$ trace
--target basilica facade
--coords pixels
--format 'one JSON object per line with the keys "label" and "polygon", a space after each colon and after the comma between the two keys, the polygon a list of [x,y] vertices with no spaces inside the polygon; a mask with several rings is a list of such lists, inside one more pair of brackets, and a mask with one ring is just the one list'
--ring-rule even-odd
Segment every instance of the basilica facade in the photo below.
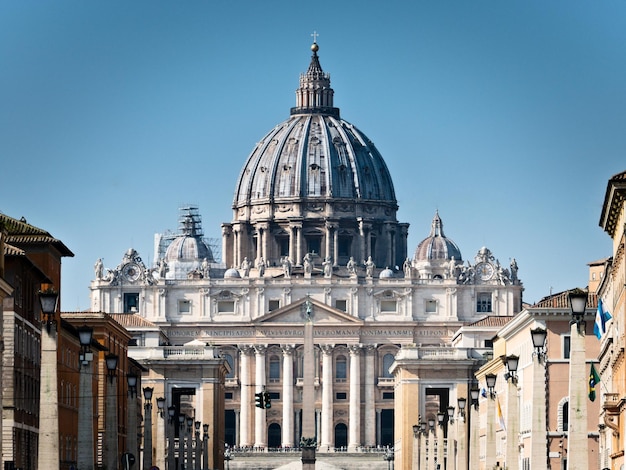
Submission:
{"label": "basilica facade", "polygon": [[[299,446],[303,409],[315,409],[317,452],[341,449],[356,451],[379,446],[402,447],[418,417],[429,417],[467,395],[471,379],[491,348],[492,329],[488,317],[511,317],[522,310],[522,287],[515,258],[504,266],[487,247],[475,247],[472,255],[464,259],[459,247],[446,235],[439,212],[430,221],[416,221],[425,238],[412,251],[407,245],[408,223],[399,222],[393,180],[380,153],[366,135],[342,117],[334,105],[330,77],[320,66],[317,44],[313,44],[310,66],[301,77],[289,118],[268,132],[253,149],[234,184],[233,221],[221,225],[221,260],[205,239],[197,206],[182,208],[178,233],[155,237],[155,266],[146,266],[134,248],[121,255],[118,266],[104,267],[99,260],[91,286],[91,310],[111,313],[131,331],[134,340],[128,352],[150,371],[143,378],[180,414],[193,415],[197,420],[224,424],[212,436],[214,445],[261,449]],[[312,320],[315,349],[314,403],[303,403],[303,352],[304,323]],[[255,393],[268,392],[272,406],[255,407]],[[207,372],[206,364],[224,363],[222,375]]]}

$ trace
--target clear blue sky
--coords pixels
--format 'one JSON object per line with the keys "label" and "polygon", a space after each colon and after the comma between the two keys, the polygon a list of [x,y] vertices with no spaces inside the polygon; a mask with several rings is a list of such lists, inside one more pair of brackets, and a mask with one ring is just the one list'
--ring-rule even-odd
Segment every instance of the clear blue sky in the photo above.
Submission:
{"label": "clear blue sky", "polygon": [[547,294],[588,283],[587,263],[611,255],[611,241],[598,225],[607,179],[626,168],[626,2],[606,0],[416,1],[142,1],[12,1],[0,2],[0,212],[22,218],[60,238],[77,256],[63,260],[63,310],[87,309],[95,259],[102,257],[107,268],[117,266],[127,248],[134,247],[146,261],[153,261],[153,234],[177,227],[178,207],[191,203],[199,205],[207,237],[220,238],[220,223],[232,220],[231,201],[239,171],[256,142],[275,125],[288,117],[300,73],[306,71],[310,58],[311,32],[317,30],[321,65],[330,75],[341,116],[358,127],[375,143],[389,166],[400,207],[399,220],[410,223],[409,256],[429,231],[431,219],[438,208],[446,234],[458,244],[465,259],[472,260],[481,246],[488,246],[503,265],[515,256],[526,288],[523,299],[532,303]]}

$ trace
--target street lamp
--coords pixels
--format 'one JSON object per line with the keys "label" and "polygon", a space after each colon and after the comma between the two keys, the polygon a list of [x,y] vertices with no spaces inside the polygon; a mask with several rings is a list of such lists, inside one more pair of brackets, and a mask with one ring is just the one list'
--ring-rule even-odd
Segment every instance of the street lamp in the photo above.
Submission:
{"label": "street lamp", "polygon": [[516,384],[518,380],[517,373],[518,366],[519,362],[519,356],[514,355],[510,355],[505,357],[505,363],[507,367],[507,372],[504,376],[506,380],[512,382],[510,383]]}
{"label": "street lamp", "polygon": [[494,400],[496,395],[494,390],[496,382],[497,376],[494,374],[487,374],[485,377],[486,383],[489,393],[489,397],[493,400]]}
{"label": "street lamp", "polygon": [[38,453],[38,468],[58,469],[60,464],[59,437],[57,362],[57,349],[56,312],[58,301],[58,293],[52,289],[47,289],[38,293],[43,319],[46,325],[45,334],[42,330],[41,339],[40,390],[39,430]]}
{"label": "street lamp", "polygon": [[436,420],[431,416],[428,420],[428,453],[427,457],[428,463],[428,468],[434,470],[435,466],[435,434],[436,430],[435,428]]}
{"label": "street lamp", "polygon": [[493,372],[485,375],[486,384],[488,389],[489,400],[487,400],[487,418],[486,441],[486,449],[485,458],[486,468],[494,468],[496,464],[496,414],[495,397],[496,399],[495,387],[497,376]]}
{"label": "street lamp", "polygon": [[79,340],[81,347],[79,358],[79,398],[78,421],[77,452],[77,464],[79,469],[94,470],[93,416],[93,389],[91,365],[90,364],[93,359],[93,354],[90,349],[93,335],[93,328],[86,326],[82,326],[77,328]]}
{"label": "street lamp", "polygon": [[118,456],[119,455],[118,448],[117,393],[116,371],[119,359],[117,355],[110,353],[105,356],[105,362],[107,369],[108,378],[106,387],[105,434],[105,466],[112,469],[117,468]]}
{"label": "street lamp", "polygon": [[152,402],[151,404],[154,388],[152,387],[143,387],[145,420],[144,429],[144,439],[143,462],[143,470],[150,470],[152,466],[152,457],[153,453],[152,444],[152,417],[151,413],[152,409]]}
{"label": "street lamp", "polygon": [[437,418],[438,426],[436,431],[437,443],[437,454],[436,463],[442,470],[444,467],[444,426],[446,414],[442,411],[437,412]]}
{"label": "street lamp", "polygon": [[465,412],[464,411],[466,407],[467,403],[467,399],[465,397],[461,397],[457,399],[457,404],[459,411],[459,415],[460,417],[464,417],[465,416]]}
{"label": "street lamp", "polygon": [[420,446],[419,467],[417,468],[426,470],[427,464],[427,450],[426,446],[427,432],[427,422],[423,421],[420,415],[419,429],[420,433]]}
{"label": "street lamp", "polygon": [[172,425],[171,428],[168,428],[169,440],[167,448],[167,469],[177,470],[176,449],[176,428],[175,418],[177,410],[176,405],[171,405],[167,408],[168,418],[168,423]]}
{"label": "street lamp", "polygon": [[533,344],[535,350],[532,355],[536,355],[543,359],[545,355],[545,343],[547,335],[547,331],[540,327],[530,330]]}
{"label": "street lamp", "polygon": [[458,442],[457,457],[457,466],[452,468],[457,468],[463,470],[467,468],[468,451],[467,434],[467,426],[465,416],[465,410],[467,406],[467,398],[463,397],[459,397],[457,400],[458,413],[457,426],[457,436]]}
{"label": "street lamp", "polygon": [[568,294],[572,319],[570,323],[570,360],[569,383],[569,402],[568,406],[569,416],[568,449],[568,470],[587,468],[588,456],[587,401],[587,394],[588,378],[586,368],[585,330],[586,326],[584,318],[586,311],[588,293],[580,289],[574,289]]}
{"label": "street lamp", "polygon": [[480,391],[477,383],[474,382],[471,387],[470,392],[471,403],[474,409],[470,408],[469,441],[469,451],[470,459],[468,468],[473,469],[479,468],[480,457],[479,424],[479,401]]}
{"label": "street lamp", "polygon": [[455,447],[454,425],[454,417],[455,409],[453,406],[449,406],[446,408],[447,414],[447,433],[445,437],[447,438],[447,457],[446,461],[447,463],[446,468],[451,469],[455,468],[454,464],[456,461]]}

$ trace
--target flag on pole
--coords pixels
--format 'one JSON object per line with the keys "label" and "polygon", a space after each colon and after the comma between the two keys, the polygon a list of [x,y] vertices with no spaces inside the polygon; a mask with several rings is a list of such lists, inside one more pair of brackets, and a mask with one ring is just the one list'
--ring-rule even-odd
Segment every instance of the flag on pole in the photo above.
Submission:
{"label": "flag on pole", "polygon": [[594,329],[594,333],[599,340],[606,332],[606,324],[612,317],[608,311],[605,308],[601,298],[598,298],[598,305],[596,314],[595,318]]}
{"label": "flag on pole", "polygon": [[595,401],[596,395],[596,387],[600,382],[600,378],[593,364],[591,366],[589,377],[589,387],[588,396],[591,401]]}
{"label": "flag on pole", "polygon": [[504,419],[499,400],[499,398],[498,397],[496,402],[497,410],[497,419],[500,426],[501,430],[506,431],[506,428]]}

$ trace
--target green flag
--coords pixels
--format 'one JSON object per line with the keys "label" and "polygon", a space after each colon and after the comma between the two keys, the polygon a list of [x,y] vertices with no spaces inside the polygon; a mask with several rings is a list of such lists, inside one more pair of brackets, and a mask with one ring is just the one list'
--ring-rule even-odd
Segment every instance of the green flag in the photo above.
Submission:
{"label": "green flag", "polygon": [[600,382],[600,378],[592,363],[589,376],[589,387],[588,396],[591,401],[595,401],[596,395],[596,387]]}

